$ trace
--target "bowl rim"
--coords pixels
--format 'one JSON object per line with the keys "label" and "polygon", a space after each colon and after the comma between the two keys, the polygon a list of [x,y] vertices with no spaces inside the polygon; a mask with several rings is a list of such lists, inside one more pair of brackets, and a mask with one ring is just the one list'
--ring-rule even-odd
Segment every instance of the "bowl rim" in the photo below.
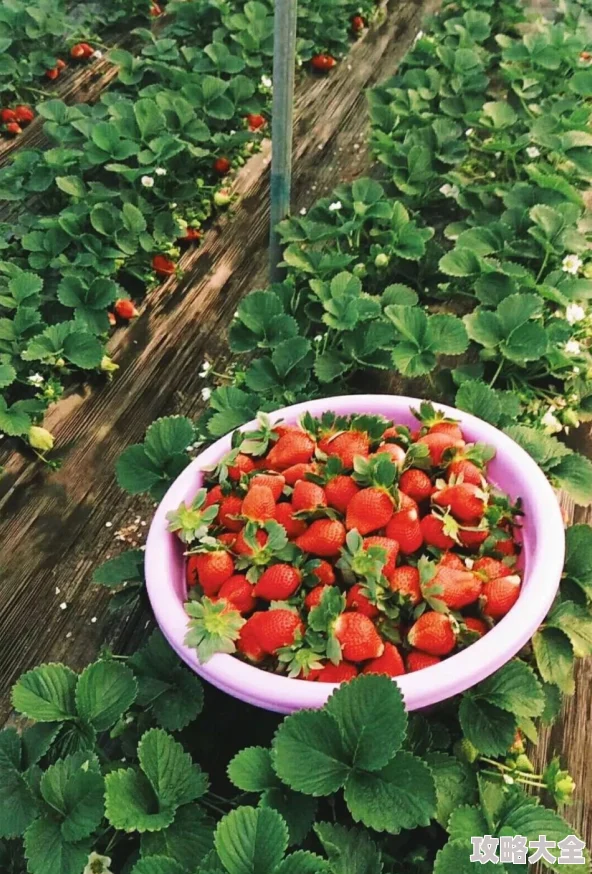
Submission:
{"label": "bowl rim", "polygon": [[[537,598],[531,598],[525,584],[515,606],[489,633],[465,649],[434,666],[396,678],[408,710],[425,708],[467,690],[493,673],[512,658],[530,639],[545,617],[556,595],[563,567],[565,548],[564,525],[557,497],[543,472],[527,452],[508,436],[487,422],[453,407],[437,403],[434,408],[457,419],[471,434],[471,441],[489,443],[495,447],[497,456],[512,459],[512,467],[521,471],[527,493],[537,498],[528,502],[531,507],[529,519],[536,533],[537,551],[530,559],[524,583],[533,578],[537,580]],[[147,591],[158,625],[173,649],[199,675],[227,693],[248,703],[276,712],[289,713],[302,708],[319,709],[338,685],[330,683],[313,683],[272,674],[227,654],[217,654],[205,664],[200,664],[196,652],[183,644],[188,618],[181,601],[174,591],[172,560],[179,541],[167,528],[166,514],[184,501],[191,500],[201,485],[199,473],[202,467],[216,463],[230,448],[231,432],[215,442],[198,455],[172,484],[159,504],[149,530],[145,553],[145,566]],[[268,413],[272,422],[279,420],[294,421],[305,411],[315,416],[330,410],[339,414],[370,413],[395,418],[405,408],[418,408],[422,399],[390,394],[331,396],[297,404]],[[257,425],[254,420],[241,426],[238,430],[249,430]],[[528,612],[517,608],[528,600]]]}

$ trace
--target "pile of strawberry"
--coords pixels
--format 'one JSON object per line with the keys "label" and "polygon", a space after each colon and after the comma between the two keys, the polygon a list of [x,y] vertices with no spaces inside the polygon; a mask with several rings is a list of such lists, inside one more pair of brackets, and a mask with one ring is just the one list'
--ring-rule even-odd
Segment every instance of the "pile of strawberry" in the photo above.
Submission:
{"label": "pile of strawberry", "polygon": [[487,633],[516,604],[522,580],[515,566],[519,549],[515,538],[521,510],[487,480],[487,463],[495,453],[485,444],[467,444],[458,423],[422,403],[417,431],[373,415],[303,417],[298,425],[274,424],[262,413],[256,432],[234,432],[232,451],[204,475],[206,483],[191,504],[169,514],[169,527],[186,544],[189,628],[186,643],[195,647],[202,663],[215,652],[238,653],[240,657],[270,671],[312,681],[343,682],[361,673],[383,673],[393,677],[434,665]]}

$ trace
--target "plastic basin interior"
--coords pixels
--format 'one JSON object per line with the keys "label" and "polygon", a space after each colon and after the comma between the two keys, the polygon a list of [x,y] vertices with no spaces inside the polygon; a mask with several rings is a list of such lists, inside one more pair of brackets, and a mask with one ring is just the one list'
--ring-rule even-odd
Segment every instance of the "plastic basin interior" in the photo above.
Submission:
{"label": "plastic basin interior", "polygon": [[[487,677],[513,657],[531,637],[546,615],[556,595],[564,561],[564,528],[557,500],[545,476],[529,455],[506,435],[476,417],[439,404],[438,408],[460,420],[467,442],[486,442],[496,448],[496,457],[488,466],[490,479],[514,499],[521,497],[525,514],[522,532],[523,550],[521,560],[524,576],[519,600],[510,613],[485,636],[466,649],[435,666],[396,679],[409,710],[427,707],[461,692]],[[145,556],[147,591],[159,626],[173,648],[191,668],[209,682],[236,698],[272,711],[287,713],[303,708],[320,708],[334,689],[334,684],[310,682],[278,676],[249,665],[230,655],[218,654],[204,665],[198,661],[195,651],[183,645],[188,620],[183,607],[186,593],[183,548],[177,537],[167,531],[166,514],[184,501],[189,503],[202,484],[201,469],[218,461],[230,448],[230,434],[205,449],[177,478],[158,507],[149,532]],[[316,400],[288,407],[271,414],[272,421],[295,422],[305,410],[317,417],[324,412],[381,414],[399,424],[417,424],[409,408],[419,408],[419,399],[389,395],[354,395]],[[243,429],[253,428],[254,423],[248,423]]]}

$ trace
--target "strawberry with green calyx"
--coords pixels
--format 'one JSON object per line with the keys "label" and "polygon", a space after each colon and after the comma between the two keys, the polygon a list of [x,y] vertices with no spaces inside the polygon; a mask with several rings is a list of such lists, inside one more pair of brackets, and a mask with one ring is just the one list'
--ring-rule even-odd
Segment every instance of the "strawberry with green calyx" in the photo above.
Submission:
{"label": "strawberry with green calyx", "polygon": [[314,453],[316,445],[312,438],[302,430],[287,433],[280,437],[267,455],[268,469],[281,471],[300,463],[310,463]]}
{"label": "strawberry with green calyx", "polygon": [[399,425],[391,425],[384,430],[382,436],[383,441],[390,442],[398,442],[403,448],[408,449],[412,441],[411,433],[410,429],[406,426],[398,424]]}
{"label": "strawberry with green calyx", "polygon": [[292,496],[292,504],[295,512],[312,511],[327,506],[327,501],[325,493],[321,486],[313,482],[309,482],[305,480],[300,480],[295,484]]}
{"label": "strawberry with green calyx", "polygon": [[408,565],[402,565],[395,569],[388,579],[390,590],[398,595],[402,599],[403,603],[407,602],[414,607],[422,601],[422,592],[420,580],[420,573],[418,568]]}
{"label": "strawberry with green calyx", "polygon": [[325,519],[318,519],[313,521],[304,533],[297,538],[295,542],[297,547],[318,557],[327,558],[338,555],[346,539],[346,533],[345,526],[339,520]]}
{"label": "strawberry with green calyx", "polygon": [[265,657],[265,653],[258,639],[258,629],[261,623],[261,619],[264,614],[260,612],[254,612],[246,621],[242,627],[236,643],[236,648],[239,653],[244,656],[250,661],[257,663],[261,662]]}
{"label": "strawberry with green calyx", "polygon": [[443,487],[432,494],[432,502],[438,506],[447,508],[458,522],[476,526],[483,517],[488,499],[488,493],[480,486],[463,482]]}
{"label": "strawberry with green calyx", "polygon": [[248,522],[243,530],[238,534],[235,546],[235,550],[239,555],[236,565],[239,570],[247,568],[259,568],[268,566],[274,558],[280,560],[292,560],[295,554],[293,545],[288,543],[285,529],[273,519],[264,523],[262,527],[253,522]]}
{"label": "strawberry with green calyx", "polygon": [[[233,547],[233,551],[240,557],[238,560],[243,562],[243,567],[249,566],[251,558],[264,556],[269,537],[266,531],[257,527],[256,523],[247,523],[245,526],[236,536]],[[258,563],[265,564],[265,559]]]}
{"label": "strawberry with green calyx", "polygon": [[420,437],[416,445],[425,445],[428,449],[432,466],[440,466],[443,462],[443,457],[448,451],[462,449],[464,448],[465,444],[463,440],[445,432],[430,432]]}
{"label": "strawberry with green calyx", "polygon": [[577,786],[568,771],[561,769],[559,757],[555,757],[549,764],[543,773],[542,778],[549,792],[552,794],[557,805],[564,804],[571,804],[573,800],[572,796]]}
{"label": "strawberry with green calyx", "polygon": [[301,584],[302,580],[302,574],[299,569],[291,565],[284,563],[278,563],[270,566],[265,570],[255,585],[254,590],[255,596],[267,601],[281,600],[285,600],[291,597],[297,591]]}
{"label": "strawberry with green calyx", "polygon": [[459,425],[458,420],[447,416],[443,412],[438,410],[429,402],[423,401],[420,405],[419,411],[411,408],[411,411],[421,424],[421,435],[429,433],[444,433],[452,436],[458,440],[463,440],[463,435]]}
{"label": "strawberry with green calyx", "polygon": [[387,641],[384,645],[384,651],[382,655],[369,661],[362,669],[362,674],[383,674],[392,677],[400,676],[406,673],[406,669],[401,654],[395,645]]}
{"label": "strawberry with green calyx", "polygon": [[251,485],[242,503],[241,510],[241,516],[246,521],[262,523],[274,519],[275,515],[276,503],[274,499],[273,493],[268,486],[260,485]]}
{"label": "strawberry with green calyx", "polygon": [[466,482],[476,485],[483,485],[485,470],[488,462],[494,458],[496,453],[494,448],[482,443],[468,444],[463,448],[448,450],[443,454],[443,461],[446,466],[446,479],[449,483]]}
{"label": "strawberry with green calyx", "polygon": [[276,428],[277,426],[272,423],[268,414],[259,411],[257,418],[257,428],[246,432],[238,432],[239,447],[241,452],[253,457],[258,458],[264,456],[268,450],[279,438]]}
{"label": "strawberry with green calyx", "polygon": [[327,561],[322,559],[315,562],[316,567],[313,567],[311,562],[311,573],[322,585],[333,585],[336,581],[335,573],[332,565]]}
{"label": "strawberry with green calyx", "polygon": [[227,580],[222,585],[215,600],[225,600],[242,615],[249,614],[255,609],[256,601],[252,585],[243,574],[235,574]]}
{"label": "strawberry with green calyx", "polygon": [[417,551],[423,544],[424,540],[421,528],[418,509],[416,503],[400,492],[400,508],[394,512],[384,531],[387,537],[396,540],[399,544],[401,553],[408,555]]}
{"label": "strawberry with green calyx", "polygon": [[317,463],[308,463],[304,464],[297,464],[283,470],[283,475],[288,486],[294,486],[300,480],[308,480],[316,482],[313,476],[317,474],[319,469]]}
{"label": "strawberry with green calyx", "polygon": [[222,486],[230,480],[236,482],[240,480],[241,476],[251,473],[255,466],[252,458],[249,456],[240,452],[239,448],[234,448],[224,455],[216,465],[202,468],[210,479],[218,479]]}
{"label": "strawberry with green calyx", "polygon": [[470,645],[485,635],[490,629],[486,622],[477,617],[463,617],[460,627],[460,632],[457,641],[458,645],[465,646]]}
{"label": "strawberry with green calyx", "polygon": [[370,441],[368,436],[365,432],[352,430],[337,433],[330,438],[319,443],[319,447],[328,457],[338,457],[344,468],[349,470],[353,468],[355,457],[368,457],[370,450]]}
{"label": "strawberry with green calyx", "polygon": [[190,544],[206,535],[209,527],[215,520],[220,507],[216,504],[206,505],[207,490],[202,488],[197,493],[190,506],[182,502],[176,510],[167,512],[168,530],[177,534],[183,543]]}
{"label": "strawberry with green calyx", "polygon": [[482,583],[478,576],[465,568],[460,569],[441,564],[436,565],[427,559],[422,557],[418,562],[423,598],[435,611],[442,612],[453,610],[457,611],[477,601],[482,591]]}
{"label": "strawberry with green calyx", "polygon": [[248,484],[249,488],[256,486],[267,486],[271,491],[275,502],[279,501],[282,495],[286,483],[285,479],[281,474],[273,473],[269,474],[256,472],[249,480]]}
{"label": "strawberry with green calyx", "polygon": [[308,592],[304,599],[304,605],[306,609],[311,610],[315,607],[319,606],[321,602],[325,589],[329,587],[325,583],[320,585],[318,585]]}
{"label": "strawberry with green calyx", "polygon": [[344,611],[346,607],[346,600],[344,594],[335,586],[326,586],[321,596],[320,603],[309,611],[308,626],[311,631],[322,635],[326,643],[326,657],[336,665],[341,661],[341,647],[332,632],[334,624]]}
{"label": "strawberry with green calyx", "polygon": [[295,642],[297,635],[303,636],[304,626],[298,614],[292,610],[279,608],[255,614],[261,617],[256,625],[255,634],[258,642],[266,655],[275,655],[284,647],[289,647]]}
{"label": "strawberry with green calyx", "polygon": [[289,539],[292,540],[297,538],[307,530],[307,525],[305,521],[295,516],[293,507],[290,502],[283,502],[276,505],[274,519],[284,528]]}
{"label": "strawberry with green calyx", "polygon": [[189,554],[187,566],[187,581],[190,586],[199,583],[206,596],[210,597],[216,595],[224,582],[234,574],[235,565],[232,557],[216,539],[207,537],[201,540],[199,550]]}
{"label": "strawberry with green calyx", "polygon": [[457,624],[448,613],[442,613],[434,611],[422,613],[408,632],[408,642],[412,647],[430,655],[439,656],[448,655],[454,648],[456,644],[456,634]]}
{"label": "strawberry with green calyx", "polygon": [[317,472],[308,474],[307,478],[323,487],[327,505],[340,513],[345,514],[352,498],[360,491],[360,487],[351,476],[343,473],[343,465],[339,456],[329,456],[325,464]]}
{"label": "strawberry with green calyx", "polygon": [[359,485],[367,486],[352,498],[347,508],[346,517],[346,526],[348,530],[356,529],[360,534],[365,535],[384,527],[389,523],[395,508],[395,490],[394,485],[397,475],[397,469],[389,457],[382,455],[372,459],[355,458],[354,467],[354,478]]}
{"label": "strawberry with green calyx", "polygon": [[406,657],[406,663],[407,671],[410,673],[428,668],[441,662],[441,658],[418,650],[411,650]]}
{"label": "strawberry with green calyx", "polygon": [[239,518],[242,508],[243,500],[237,495],[231,494],[222,497],[217,517],[217,522],[229,531],[237,533],[243,528],[244,522]]}
{"label": "strawberry with green calyx", "polygon": [[342,657],[348,661],[355,662],[360,662],[378,658],[383,654],[385,646],[370,618],[357,612],[344,612],[334,622],[332,626],[332,635],[339,645]]}
{"label": "strawberry with green calyx", "polygon": [[512,574],[507,576],[498,578],[491,580],[484,584],[482,591],[482,612],[485,617],[494,620],[501,620],[512,608],[518,599],[521,589],[521,580],[519,574]]}
{"label": "strawberry with green calyx", "polygon": [[452,548],[455,544],[458,537],[458,532],[459,526],[455,519],[448,513],[441,515],[434,513],[430,513],[422,518],[420,522],[420,528],[423,539],[427,545],[446,550]]}
{"label": "strawberry with green calyx", "polygon": [[379,606],[371,600],[370,590],[363,585],[356,583],[348,590],[346,598],[346,606],[348,610],[351,610],[373,619],[377,618],[380,614]]}
{"label": "strawberry with green calyx", "polygon": [[225,532],[218,535],[217,538],[218,542],[222,544],[226,548],[229,550],[233,550],[238,536],[238,534],[234,532]]}
{"label": "strawberry with green calyx", "polygon": [[231,654],[236,651],[236,642],[245,623],[245,619],[225,600],[214,602],[205,596],[201,601],[188,601],[185,605],[185,609],[190,618],[188,625],[188,630],[184,640],[185,645],[196,650],[200,663],[205,664],[215,653],[224,653]]}
{"label": "strawberry with green calyx", "polygon": [[404,464],[406,455],[405,450],[397,444],[393,443],[386,443],[380,445],[375,452],[368,456],[369,459],[374,459],[382,455],[386,455],[398,468],[402,468]]}
{"label": "strawberry with green calyx", "polygon": [[[346,582],[351,583],[361,579],[366,588],[364,594],[373,604],[377,603],[380,594],[383,590],[383,574],[386,566],[392,564],[392,556],[398,553],[398,544],[385,538],[371,538],[363,539],[357,531],[353,530],[348,533],[345,547],[337,564],[343,575]],[[384,544],[368,544],[367,540],[385,541],[390,545],[385,548]]]}
{"label": "strawberry with green calyx", "polygon": [[501,577],[507,576],[510,571],[510,567],[504,562],[489,556],[483,556],[475,561],[472,568],[473,572],[480,576],[484,582]]}

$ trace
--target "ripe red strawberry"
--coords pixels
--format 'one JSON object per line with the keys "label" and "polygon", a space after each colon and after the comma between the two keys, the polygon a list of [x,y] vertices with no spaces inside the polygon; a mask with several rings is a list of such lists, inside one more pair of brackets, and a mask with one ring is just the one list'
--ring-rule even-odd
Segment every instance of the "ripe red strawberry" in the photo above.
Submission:
{"label": "ripe red strawberry", "polygon": [[162,15],[163,11],[159,4],[155,2],[153,2],[150,8],[149,14],[153,17],[158,17]]}
{"label": "ripe red strawberry", "polygon": [[81,59],[85,58],[85,51],[84,47],[82,43],[76,43],[70,50],[70,56],[74,59]]}
{"label": "ripe red strawberry", "polygon": [[335,66],[337,62],[330,54],[318,54],[311,58],[311,64],[314,70],[320,72],[327,72]]}
{"label": "ripe red strawberry", "polygon": [[34,111],[29,106],[25,105],[17,105],[14,109],[14,111],[16,118],[15,120],[21,125],[25,126],[31,122],[35,117]]}
{"label": "ripe red strawberry", "polygon": [[423,543],[423,536],[420,525],[418,512],[416,508],[411,508],[407,509],[402,509],[394,513],[391,519],[387,524],[385,532],[387,537],[396,540],[399,544],[401,553],[406,554],[411,554],[421,547]]}
{"label": "ripe red strawberry", "polygon": [[444,553],[440,559],[439,566],[453,568],[465,571],[467,568],[460,556],[458,554],[449,551]]}
{"label": "ripe red strawberry", "polygon": [[490,533],[489,529],[485,528],[477,530],[472,530],[465,528],[461,528],[458,533],[459,540],[462,545],[469,549],[476,549],[489,537]]}
{"label": "ripe red strawberry", "polygon": [[126,320],[130,320],[138,316],[139,312],[135,306],[132,300],[126,299],[117,299],[113,307],[116,315],[120,318]]}
{"label": "ripe red strawberry", "polygon": [[184,235],[178,239],[184,242],[193,242],[201,239],[202,234],[200,230],[196,228],[188,226]]}
{"label": "ripe red strawberry", "polygon": [[395,540],[386,537],[376,536],[364,537],[363,544],[363,548],[368,549],[372,547],[378,547],[384,550],[386,554],[386,560],[382,572],[387,578],[394,572],[399,551],[399,543]]}
{"label": "ripe red strawberry", "polygon": [[339,615],[333,626],[333,632],[336,638],[341,645],[343,658],[349,661],[357,662],[380,657],[384,651],[384,644],[371,620],[367,616],[354,612],[349,612]]}
{"label": "ripe red strawberry", "polygon": [[368,662],[362,669],[362,673],[367,674],[384,674],[391,677],[395,677],[400,676],[406,673],[405,665],[399,651],[395,645],[386,641],[383,655]]}
{"label": "ripe red strawberry", "polygon": [[23,132],[21,126],[16,122],[10,122],[5,125],[5,131],[13,135],[19,135]]}
{"label": "ripe red strawberry", "polygon": [[237,534],[233,532],[226,532],[218,535],[218,541],[229,549],[233,549],[235,545],[237,538]]}
{"label": "ripe red strawberry", "polygon": [[459,521],[468,524],[474,524],[483,517],[485,509],[485,504],[480,487],[470,483],[462,483],[447,486],[432,495],[432,501],[439,506],[448,507],[453,516]]}
{"label": "ripe red strawberry", "polygon": [[250,131],[254,132],[262,128],[266,125],[266,119],[260,114],[254,114],[250,113],[246,117],[247,124]]}
{"label": "ripe red strawberry", "polygon": [[231,167],[231,163],[229,159],[225,157],[220,157],[215,160],[213,164],[213,168],[214,172],[220,176],[224,176],[230,171]]}
{"label": "ripe red strawberry", "polygon": [[175,274],[176,266],[172,260],[166,256],[161,254],[158,254],[152,257],[152,267],[158,276],[167,277]]}
{"label": "ripe red strawberry", "polygon": [[455,545],[453,538],[444,533],[442,520],[433,514],[428,514],[421,520],[420,525],[423,538],[428,545],[434,546],[440,549],[449,549]]}
{"label": "ripe red strawberry", "polygon": [[302,430],[298,424],[283,422],[285,421],[279,421],[273,425],[273,430],[278,437],[281,437],[288,433],[301,433],[301,429]]}
{"label": "ripe red strawberry", "polygon": [[56,69],[60,72],[67,66],[66,62],[62,59],[58,58],[56,62]]}
{"label": "ripe red strawberry", "polygon": [[238,454],[232,463],[228,466],[228,475],[231,480],[235,481],[239,480],[242,474],[247,474],[251,472],[256,468],[253,459],[249,456],[240,452]]}
{"label": "ripe red strawberry", "polygon": [[[248,556],[253,556],[253,550],[249,544],[244,540],[244,528],[237,535],[234,545],[234,552],[239,555]],[[266,544],[268,539],[268,533],[262,530],[258,530],[256,533],[255,538],[259,548],[263,548]]]}
{"label": "ripe red strawberry", "polygon": [[56,80],[58,78],[60,71],[58,67],[56,65],[56,67],[49,69],[45,72],[45,76],[52,81]]}
{"label": "ripe red strawberry", "polygon": [[512,556],[516,554],[516,549],[514,541],[511,539],[500,540],[502,539],[496,541],[495,550],[500,553],[507,556]]}
{"label": "ripe red strawberry", "polygon": [[354,33],[358,33],[362,31],[366,27],[366,23],[364,19],[361,15],[354,15],[351,21],[352,29]]}
{"label": "ripe red strawberry", "polygon": [[310,610],[319,605],[321,601],[323,595],[327,586],[325,585],[319,585],[309,591],[304,600],[304,604],[307,609]]}
{"label": "ripe red strawberry", "polygon": [[251,521],[264,522],[275,518],[276,503],[271,490],[268,486],[263,486],[255,485],[250,488],[242,503],[242,515],[247,519]]}
{"label": "ripe red strawberry", "polygon": [[240,497],[236,495],[230,495],[222,498],[217,517],[217,521],[227,529],[232,532],[239,532],[245,523],[239,519],[231,518],[240,515],[242,508],[242,501]]}
{"label": "ripe red strawberry", "polygon": [[344,475],[338,475],[330,480],[325,487],[325,494],[328,506],[329,506],[344,514],[346,513],[348,505],[352,499],[361,489],[350,476]]}
{"label": "ripe red strawberry", "polygon": [[378,448],[375,453],[374,453],[368,457],[373,458],[381,454],[385,454],[389,456],[393,463],[399,467],[403,464],[406,454],[404,449],[398,445],[393,443],[385,443]]}
{"label": "ripe red strawberry", "polygon": [[420,577],[418,569],[414,567],[406,565],[402,565],[394,570],[389,579],[389,585],[392,591],[397,592],[414,606],[420,603],[422,599],[422,593],[420,583]]}
{"label": "ripe red strawberry", "polygon": [[505,563],[497,559],[488,556],[484,556],[476,560],[473,566],[473,571],[481,576],[485,580],[490,580],[502,577],[507,576],[509,568]]}
{"label": "ripe red strawberry", "polygon": [[279,601],[287,599],[296,592],[301,582],[301,572],[291,565],[279,563],[271,566],[266,569],[255,586],[254,591],[255,595],[266,600],[271,601],[275,600]]}
{"label": "ripe red strawberry", "polygon": [[316,679],[318,682],[335,683],[347,682],[357,676],[358,671],[356,666],[346,661],[341,661],[337,666],[329,662],[317,673]]}
{"label": "ripe red strawberry", "polygon": [[451,610],[459,610],[476,601],[482,593],[482,582],[476,575],[465,569],[461,570],[451,567],[439,566],[435,575],[430,581],[430,585],[438,586],[443,591],[434,596],[440,600]]}
{"label": "ripe red strawberry", "polygon": [[239,637],[236,643],[237,651],[246,656],[249,660],[257,663],[263,660],[265,656],[265,652],[259,641],[258,632],[262,618],[265,614],[260,612],[256,612],[248,619],[240,631]]}
{"label": "ripe red strawberry", "polygon": [[355,584],[348,591],[346,599],[346,605],[348,609],[353,610],[360,614],[372,619],[376,618],[380,612],[377,606],[370,601],[363,591],[363,587],[359,584]]}
{"label": "ripe red strawberry", "polygon": [[220,504],[222,501],[224,496],[220,485],[216,483],[216,485],[209,489],[206,495],[204,506],[206,508],[215,504]]}
{"label": "ripe red strawberry", "polygon": [[400,490],[418,503],[423,501],[430,497],[434,489],[430,478],[424,471],[415,468],[404,471],[400,478],[399,485]]}
{"label": "ripe red strawberry", "polygon": [[278,474],[258,474],[250,481],[250,489],[254,486],[267,486],[272,492],[274,501],[279,501],[285,484],[285,478]]}
{"label": "ripe red strawberry", "polygon": [[405,435],[405,431],[401,429],[403,426],[395,425],[389,427],[384,431],[382,436],[384,440],[397,439]]}
{"label": "ripe red strawberry", "polygon": [[443,656],[448,654],[453,650],[456,643],[456,638],[451,623],[450,617],[446,614],[431,611],[422,614],[408,632],[408,641],[412,647],[419,649],[431,655]]}
{"label": "ripe red strawberry", "polygon": [[407,671],[411,673],[420,670],[427,668],[439,663],[441,661],[440,657],[427,654],[418,650],[412,650],[407,654],[406,661]]}
{"label": "ripe red strawberry", "polygon": [[369,457],[370,442],[368,437],[364,432],[356,431],[345,431],[327,440],[321,441],[318,447],[329,456],[337,456],[341,461],[344,468],[353,469],[353,464],[355,456]]}
{"label": "ripe red strawberry", "polygon": [[481,637],[486,634],[489,630],[489,626],[482,620],[478,618],[474,617],[468,617],[463,620],[465,625],[468,630],[477,634]]}
{"label": "ripe red strawberry", "polygon": [[503,618],[510,610],[514,605],[518,599],[521,588],[521,581],[519,575],[509,575],[504,577],[500,577],[485,583],[482,590],[483,602],[482,612],[484,616],[496,620]]}
{"label": "ripe red strawberry", "polygon": [[235,574],[226,580],[222,585],[218,593],[218,599],[225,599],[236,609],[243,615],[250,613],[255,608],[256,600],[253,591],[253,587],[244,575],[240,574]]}
{"label": "ripe red strawberry", "polygon": [[333,585],[336,580],[333,567],[327,560],[321,560],[316,568],[312,572],[323,585]]}
{"label": "ripe red strawberry", "polygon": [[281,471],[300,463],[308,464],[311,460],[315,450],[315,443],[309,435],[302,431],[292,431],[280,437],[278,441],[274,444],[267,457],[267,462],[270,469]]}
{"label": "ripe red strawberry", "polygon": [[347,508],[346,517],[346,529],[351,530],[356,529],[362,536],[386,526],[393,515],[394,507],[392,498],[387,492],[380,488],[370,487],[362,490],[352,498]]}
{"label": "ripe red strawberry", "polygon": [[456,448],[463,448],[465,444],[463,440],[456,438],[452,435],[441,432],[431,432],[418,439],[417,443],[427,445],[432,463],[433,465],[437,466],[441,464],[443,454],[447,449]]}
{"label": "ripe red strawberry", "polygon": [[16,115],[16,111],[8,108],[3,108],[5,109],[0,110],[0,118],[3,123],[7,123],[17,121]]}
{"label": "ripe red strawberry", "polygon": [[292,540],[298,537],[307,530],[307,523],[303,520],[297,519],[293,516],[294,508],[290,502],[276,504],[274,519],[285,528],[288,538]]}
{"label": "ripe red strawberry", "polygon": [[319,557],[330,557],[338,555],[346,540],[346,531],[344,525],[337,520],[323,519],[314,520],[303,535],[297,537],[296,545],[301,549]]}
{"label": "ripe red strawberry", "polygon": [[93,55],[95,51],[94,48],[87,43],[83,42],[82,46],[84,50],[84,54],[85,58],[89,58]]}
{"label": "ripe red strawberry", "polygon": [[296,483],[292,497],[292,504],[295,512],[302,511],[313,510],[319,507],[323,507],[327,505],[325,493],[322,487],[314,483],[303,480],[301,480]]}
{"label": "ripe red strawberry", "polygon": [[299,463],[283,470],[283,475],[287,485],[294,486],[298,480],[305,479],[307,473],[316,473],[319,467],[314,463]]}
{"label": "ripe red strawberry", "polygon": [[439,421],[429,426],[429,431],[427,432],[432,434],[437,433],[442,433],[450,436],[457,440],[463,440],[463,435],[460,426],[455,422]]}
{"label": "ripe red strawberry", "polygon": [[460,457],[449,464],[447,468],[446,475],[447,480],[454,476],[457,480],[462,477],[462,481],[466,483],[470,483],[478,486],[482,484],[483,474],[479,467],[470,460]]}
{"label": "ripe red strawberry", "polygon": [[297,613],[287,609],[277,609],[258,614],[261,618],[256,627],[257,640],[266,654],[271,655],[276,654],[279,649],[292,644],[298,631],[304,633],[304,626]]}
{"label": "ripe red strawberry", "polygon": [[229,553],[222,549],[213,551],[201,553],[191,556],[188,565],[192,563],[194,572],[197,576],[197,580],[203,589],[206,596],[216,595],[224,582],[234,574],[234,563]]}

